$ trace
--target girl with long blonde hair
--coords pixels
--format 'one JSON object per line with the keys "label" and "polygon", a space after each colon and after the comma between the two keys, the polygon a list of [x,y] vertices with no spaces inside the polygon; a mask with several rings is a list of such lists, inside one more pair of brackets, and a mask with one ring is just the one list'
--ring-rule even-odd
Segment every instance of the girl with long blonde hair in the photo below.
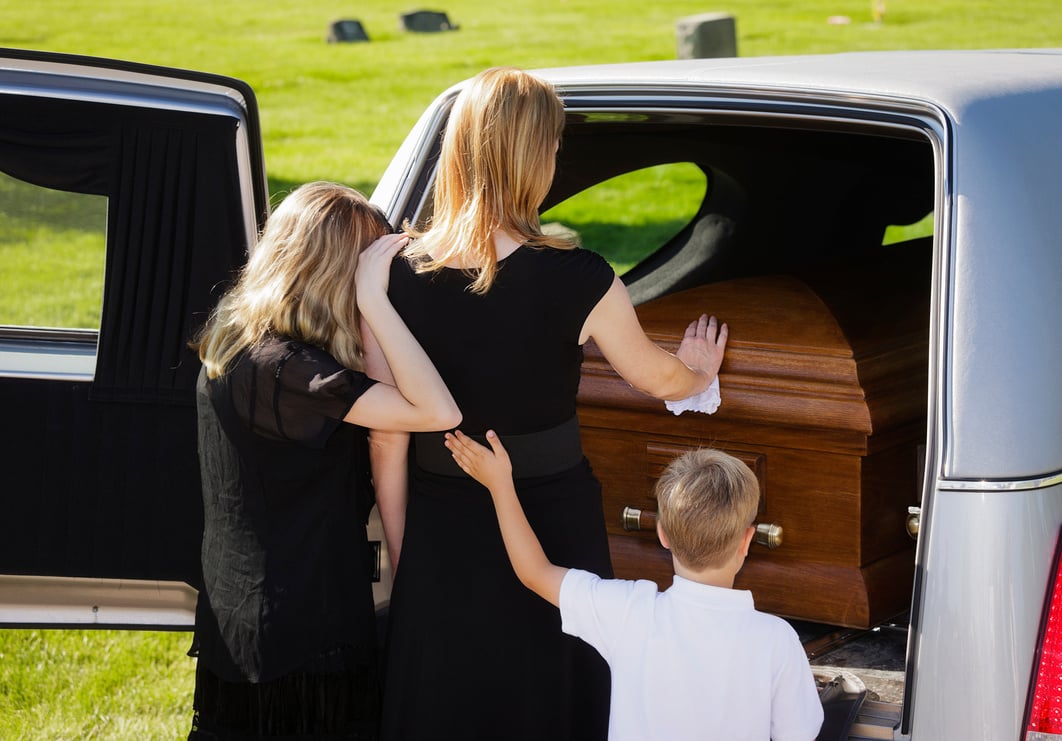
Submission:
{"label": "girl with long blonde hair", "polygon": [[[342,185],[318,182],[298,187],[275,210],[234,286],[222,298],[194,343],[203,363],[197,390],[200,465],[204,506],[203,582],[198,601],[193,652],[198,655],[192,739],[257,738],[376,738],[379,714],[375,619],[365,524],[373,501],[364,429],[443,430],[456,424],[461,414],[434,367],[386,298],[389,262],[407,242],[361,194]],[[383,384],[367,376],[361,337],[370,329],[393,372]]]}

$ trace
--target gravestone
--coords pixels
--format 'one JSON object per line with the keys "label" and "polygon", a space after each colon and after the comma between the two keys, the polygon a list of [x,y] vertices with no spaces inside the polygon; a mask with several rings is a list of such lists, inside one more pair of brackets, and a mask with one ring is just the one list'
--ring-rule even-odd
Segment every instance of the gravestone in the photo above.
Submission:
{"label": "gravestone", "polygon": [[704,13],[682,18],[676,23],[677,53],[679,59],[737,57],[736,25],[734,16],[726,13]]}
{"label": "gravestone", "polygon": [[333,22],[330,26],[327,38],[328,43],[352,42],[361,41],[369,41],[369,38],[360,21],[352,19],[341,19]]}
{"label": "gravestone", "polygon": [[458,26],[450,22],[446,13],[441,11],[420,10],[402,14],[400,17],[403,29],[407,31],[423,33],[457,30]]}

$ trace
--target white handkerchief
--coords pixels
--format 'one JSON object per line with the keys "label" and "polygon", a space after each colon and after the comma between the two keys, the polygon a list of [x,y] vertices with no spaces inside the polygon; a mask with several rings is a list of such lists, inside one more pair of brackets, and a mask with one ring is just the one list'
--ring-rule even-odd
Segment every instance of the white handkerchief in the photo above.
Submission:
{"label": "white handkerchief", "polygon": [[686,411],[693,411],[711,414],[717,411],[721,403],[719,380],[717,376],[706,390],[698,394],[676,401],[665,401],[666,408],[677,416]]}

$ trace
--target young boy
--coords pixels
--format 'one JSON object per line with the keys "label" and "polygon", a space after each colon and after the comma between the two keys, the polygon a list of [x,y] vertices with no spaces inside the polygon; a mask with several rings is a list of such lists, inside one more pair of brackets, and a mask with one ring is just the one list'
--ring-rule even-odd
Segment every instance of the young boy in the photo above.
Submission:
{"label": "young boy", "polygon": [[807,658],[794,630],[782,619],[755,610],[751,592],[733,590],[734,579],[748,553],[759,496],[758,482],[746,465],[719,450],[694,450],[672,461],[657,484],[659,542],[671,551],[676,575],[672,587],[660,594],[652,581],[604,580],[588,572],[556,566],[548,560],[521,507],[512,481],[509,457],[494,431],[487,432],[490,450],[459,431],[447,436],[447,446],[462,469],[489,489],[494,502],[504,542],[515,572],[524,585],[561,609],[562,630],[588,642],[607,660],[613,673],[609,741],[677,741],[685,739],[812,741],[821,727],[823,712]]}

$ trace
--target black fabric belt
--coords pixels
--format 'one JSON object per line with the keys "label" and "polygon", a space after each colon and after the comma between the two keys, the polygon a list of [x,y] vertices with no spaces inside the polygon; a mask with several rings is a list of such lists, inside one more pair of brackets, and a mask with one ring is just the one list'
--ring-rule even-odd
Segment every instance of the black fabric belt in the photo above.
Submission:
{"label": "black fabric belt", "polygon": [[[551,475],[570,469],[583,459],[578,418],[574,416],[556,427],[537,432],[524,434],[500,435],[500,439],[511,459],[514,478],[527,478]],[[415,463],[422,469],[433,474],[449,476],[468,476],[460,468],[445,445],[443,432],[413,433]],[[470,435],[474,439],[489,448],[485,435]]]}

